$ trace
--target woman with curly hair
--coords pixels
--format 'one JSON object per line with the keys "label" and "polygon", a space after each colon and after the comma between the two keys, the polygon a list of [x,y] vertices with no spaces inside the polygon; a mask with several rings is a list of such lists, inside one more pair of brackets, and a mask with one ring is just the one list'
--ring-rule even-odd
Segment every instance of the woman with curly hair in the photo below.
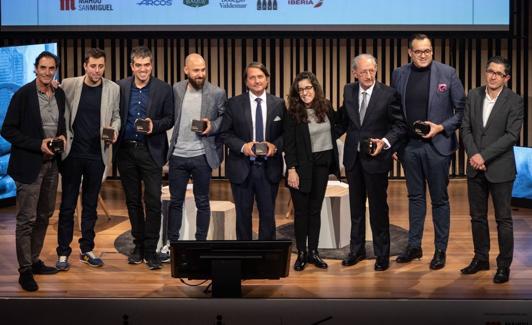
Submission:
{"label": "woman with curly hair", "polygon": [[288,100],[289,107],[284,122],[284,148],[287,171],[286,179],[294,206],[295,233],[298,256],[294,266],[295,271],[302,271],[308,262],[325,270],[328,266],[326,262],[321,259],[317,250],[321,223],[321,210],[329,175],[334,174],[338,177],[339,172],[338,153],[334,128],[335,124],[335,113],[329,101],[325,99],[322,88],[314,74],[310,72],[301,72],[296,77],[290,89]]}

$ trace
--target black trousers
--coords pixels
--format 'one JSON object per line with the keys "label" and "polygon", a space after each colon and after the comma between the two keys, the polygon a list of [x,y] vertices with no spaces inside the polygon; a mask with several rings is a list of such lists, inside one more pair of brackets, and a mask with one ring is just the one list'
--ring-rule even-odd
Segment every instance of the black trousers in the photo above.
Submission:
{"label": "black trousers", "polygon": [[[131,226],[131,232],[134,239],[135,246],[143,250],[146,255],[154,254],[156,250],[158,241],[161,224],[161,201],[162,169],[155,163],[150,154],[147,147],[142,143],[123,143],[120,148],[117,157],[117,164],[125,194],[127,207]],[[144,193],[141,191],[144,184]]]}
{"label": "black trousers", "polygon": [[313,154],[313,159],[311,181],[311,188],[310,192],[306,193],[296,189],[290,188],[291,197],[294,205],[294,220],[296,243],[297,251],[306,251],[308,246],[309,251],[317,250],[318,246],[321,223],[321,210],[329,176],[330,165],[332,162],[332,150]]}
{"label": "black trousers", "polygon": [[373,238],[373,245],[375,256],[380,257],[388,258],[390,253],[389,216],[389,210],[387,202],[387,197],[388,177],[387,173],[382,173],[370,174],[363,169],[360,159],[357,158],[353,168],[346,172],[349,186],[349,193],[351,216],[351,240],[350,245],[351,253],[355,254],[360,253],[365,253],[365,225],[366,197],[369,202],[370,222]]}
{"label": "black trousers", "polygon": [[256,198],[259,214],[259,240],[275,240],[276,236],[275,229],[275,201],[277,194],[279,184],[270,182],[266,176],[265,162],[252,162],[251,171],[246,180],[241,184],[231,183],[232,191],[236,209],[236,230],[237,240],[252,240],[252,220],[253,204]]}
{"label": "black trousers", "polygon": [[475,258],[482,261],[489,261],[490,240],[488,223],[487,219],[488,207],[488,198],[491,193],[497,226],[499,253],[497,257],[497,266],[501,268],[510,267],[513,257],[513,248],[514,244],[513,231],[513,224],[511,210],[511,200],[513,181],[498,183],[492,183],[487,180],[483,172],[479,172],[474,178],[468,178],[468,196],[470,207],[473,240],[474,244]]}
{"label": "black trousers", "polygon": [[62,177],[62,199],[60,209],[58,227],[58,241],[57,254],[60,256],[69,256],[72,250],[70,246],[73,238],[74,218],[74,213],[76,206],[81,184],[82,194],[82,205],[81,228],[82,237],[78,240],[82,254],[93,250],[94,246],[95,231],[94,230],[97,218],[97,203],[102,181],[103,174],[105,170],[105,165],[101,159],[95,160],[69,157],[62,162],[60,170]]}

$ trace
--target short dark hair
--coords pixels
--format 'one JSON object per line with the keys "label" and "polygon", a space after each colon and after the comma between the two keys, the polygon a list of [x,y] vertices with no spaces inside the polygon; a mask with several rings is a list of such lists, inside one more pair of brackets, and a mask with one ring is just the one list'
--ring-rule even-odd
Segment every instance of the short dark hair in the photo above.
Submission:
{"label": "short dark hair", "polygon": [[134,64],[134,59],[137,58],[144,58],[149,57],[152,62],[153,60],[153,55],[150,49],[144,46],[139,46],[133,48],[130,55],[130,63]]}
{"label": "short dark hair", "polygon": [[106,59],[106,55],[104,51],[102,49],[98,48],[90,48],[86,50],[85,54],[84,63],[88,63],[89,59],[89,58],[93,58],[97,59],[102,57],[105,59]]}
{"label": "short dark hair", "polygon": [[486,65],[486,69],[491,63],[500,64],[504,65],[504,71],[506,75],[510,75],[511,73],[511,66],[509,62],[505,57],[499,56],[494,56],[490,58],[489,59]]}
{"label": "short dark hair", "polygon": [[251,62],[246,66],[245,71],[243,76],[245,81],[247,78],[248,69],[251,68],[255,68],[259,69],[264,73],[266,77],[270,77],[269,71],[268,70],[265,65],[259,62]]}
{"label": "short dark hair", "polygon": [[53,59],[55,63],[56,68],[58,67],[60,62],[59,57],[52,53],[48,51],[42,51],[36,58],[34,64],[35,68],[38,68],[39,63],[42,58],[44,57],[48,57]]}
{"label": "short dark hair", "polygon": [[432,42],[430,39],[426,34],[421,33],[417,33],[415,34],[414,34],[409,38],[408,47],[410,50],[413,46],[413,41],[416,40],[420,41],[421,40],[428,39],[431,43],[432,46]]}

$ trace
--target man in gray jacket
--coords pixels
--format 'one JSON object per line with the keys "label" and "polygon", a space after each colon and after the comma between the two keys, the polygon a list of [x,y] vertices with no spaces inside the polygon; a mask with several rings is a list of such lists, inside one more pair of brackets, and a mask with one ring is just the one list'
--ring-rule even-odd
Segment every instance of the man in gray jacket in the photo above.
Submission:
{"label": "man in gray jacket", "polygon": [[494,283],[503,283],[509,281],[510,267],[513,256],[513,226],[511,210],[511,202],[513,183],[515,179],[516,171],[513,147],[518,141],[524,117],[523,101],[521,97],[505,86],[506,82],[510,79],[510,65],[506,59],[498,55],[488,60],[485,73],[486,85],[471,90],[467,97],[463,122],[461,127],[463,143],[469,159],[467,168],[468,186],[468,191],[474,248],[474,257],[470,264],[460,271],[464,274],[473,274],[479,271],[489,269],[489,260],[490,238],[487,218],[488,206],[488,196],[492,197],[498,234],[499,252],[497,259],[497,271],[493,279]]}
{"label": "man in gray jacket", "polygon": [[221,160],[218,149],[219,144],[216,140],[222,121],[222,116],[225,110],[227,100],[225,91],[213,85],[206,81],[206,63],[200,54],[192,53],[186,57],[184,71],[188,78],[175,84],[173,88],[175,107],[174,115],[175,121],[168,154],[169,162],[169,183],[171,198],[169,210],[168,234],[171,244],[179,239],[179,233],[182,221],[182,213],[187,184],[191,176],[193,183],[193,192],[197,210],[196,228],[195,239],[200,240],[206,240],[210,218],[209,188],[212,170],[219,167]]}
{"label": "man in gray jacket", "polygon": [[[99,267],[103,265],[103,261],[93,253],[95,233],[94,229],[97,217],[96,207],[103,176],[109,159],[111,143],[115,143],[120,127],[120,119],[119,110],[120,90],[119,86],[110,80],[103,78],[105,67],[105,53],[102,49],[92,48],[86,51],[84,66],[85,75],[78,77],[64,79],[61,86],[65,93],[67,105],[65,115],[67,138],[67,142],[60,170],[62,177],[62,199],[60,209],[58,228],[58,245],[57,249],[58,259],[56,266],[59,270],[65,271],[69,269],[68,258],[72,251],[70,247],[73,237],[74,222],[73,218],[81,183],[82,197],[81,236],[79,240],[81,254],[80,261],[94,267]],[[111,128],[113,133],[108,141],[102,139],[104,128]]]}

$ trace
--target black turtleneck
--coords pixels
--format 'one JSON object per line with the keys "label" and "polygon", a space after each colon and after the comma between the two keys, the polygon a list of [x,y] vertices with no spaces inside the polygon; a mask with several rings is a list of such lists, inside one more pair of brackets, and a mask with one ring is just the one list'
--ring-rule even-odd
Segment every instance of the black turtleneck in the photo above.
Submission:
{"label": "black turtleneck", "polygon": [[426,121],[427,117],[429,93],[430,81],[430,71],[431,65],[424,68],[419,68],[412,64],[411,67],[411,72],[409,76],[406,88],[405,99],[407,122],[411,127],[416,120]]}

